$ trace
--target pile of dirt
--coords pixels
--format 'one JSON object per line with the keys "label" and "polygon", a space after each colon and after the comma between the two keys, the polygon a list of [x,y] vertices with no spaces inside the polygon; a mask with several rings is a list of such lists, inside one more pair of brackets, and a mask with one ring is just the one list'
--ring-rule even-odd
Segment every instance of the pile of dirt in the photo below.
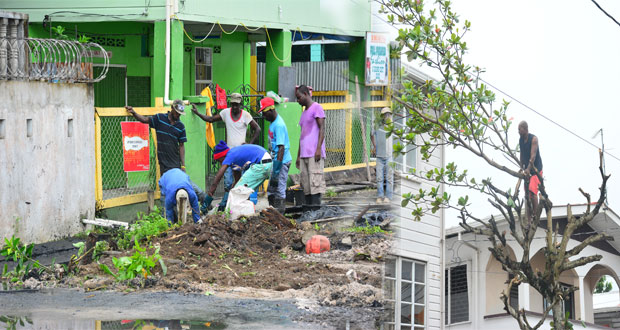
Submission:
{"label": "pile of dirt", "polygon": [[[231,221],[220,215],[213,215],[203,219],[203,224],[188,224],[171,230],[151,240],[151,246],[160,248],[159,252],[167,267],[167,275],[163,276],[161,269],[157,268],[147,280],[139,279],[123,283],[115,283],[110,276],[103,274],[96,262],[80,267],[80,275],[91,278],[82,284],[79,279],[68,278],[62,282],[68,286],[81,286],[93,290],[104,288],[119,290],[172,290],[188,292],[226,292],[241,287],[271,290],[285,296],[303,299],[308,298],[315,299],[319,304],[330,306],[373,307],[381,306],[381,278],[382,256],[389,252],[391,237],[383,234],[367,235],[360,233],[338,233],[320,232],[332,241],[333,250],[325,253],[308,255],[303,251],[302,239],[305,230],[273,209],[265,209],[260,215],[244,219]],[[113,269],[111,256],[105,256],[98,260]],[[130,255],[134,251],[124,251],[115,255]]]}

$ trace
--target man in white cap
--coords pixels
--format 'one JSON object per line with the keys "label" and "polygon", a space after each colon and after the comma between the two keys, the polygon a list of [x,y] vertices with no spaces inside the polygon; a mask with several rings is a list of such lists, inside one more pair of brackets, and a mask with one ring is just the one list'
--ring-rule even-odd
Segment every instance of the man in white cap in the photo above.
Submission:
{"label": "man in white cap", "polygon": [[[223,109],[218,113],[212,116],[208,116],[199,112],[193,103],[192,108],[193,113],[197,115],[206,122],[211,123],[219,121],[224,121],[226,128],[226,143],[230,149],[246,143],[246,136],[248,124],[253,130],[253,135],[248,143],[253,144],[258,138],[261,132],[261,128],[253,119],[250,113],[241,108],[242,98],[240,93],[234,93],[229,96],[230,102],[230,108]],[[234,183],[233,171],[229,168],[224,175],[225,193],[219,205],[222,211],[225,207],[227,202],[228,194]]]}
{"label": "man in white cap", "polygon": [[386,132],[384,129],[384,125],[391,123],[392,110],[388,107],[386,107],[381,110],[381,122],[371,135],[372,149],[372,153],[376,153],[376,169],[377,191],[377,203],[389,203],[392,197],[393,191],[393,183],[394,179],[392,167],[389,165],[392,161],[392,155],[393,141],[392,136],[388,137]]}
{"label": "man in white cap", "polygon": [[160,169],[160,176],[170,169],[175,168],[179,168],[185,172],[185,150],[184,145],[187,141],[185,126],[180,120],[180,116],[185,114],[185,108],[183,102],[178,99],[173,101],[170,111],[165,114],[161,113],[151,116],[144,116],[139,114],[130,106],[125,106],[126,109],[134,118],[156,130],[157,142],[157,152]]}
{"label": "man in white cap", "polygon": [[[185,126],[180,120],[180,116],[185,114],[185,107],[182,100],[176,98],[171,105],[171,110],[165,114],[161,113],[151,116],[144,116],[139,114],[130,106],[125,107],[128,112],[136,119],[141,122],[156,130],[157,142],[157,154],[160,167],[160,176],[163,177],[166,172],[172,169],[177,168],[185,172],[185,149],[184,145],[187,141]],[[197,186],[193,183],[191,183],[193,189],[200,200],[204,200],[206,194]],[[161,191],[161,199],[164,200],[165,192]]]}

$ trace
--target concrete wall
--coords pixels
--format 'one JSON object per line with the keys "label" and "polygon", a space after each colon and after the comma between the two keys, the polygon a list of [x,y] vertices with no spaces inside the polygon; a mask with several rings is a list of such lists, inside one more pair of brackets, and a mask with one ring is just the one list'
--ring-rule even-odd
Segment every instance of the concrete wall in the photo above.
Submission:
{"label": "concrete wall", "polygon": [[[94,152],[94,110],[92,86],[85,84],[56,84],[41,82],[13,81],[0,81],[0,98],[5,101],[0,105],[0,120],[3,124],[0,130],[0,238],[9,237],[14,234],[26,242],[44,242],[76,233],[82,230],[81,219],[86,217],[93,218],[95,213],[94,178],[95,161]],[[27,120],[31,120],[31,136],[28,136]],[[72,136],[68,136],[69,124],[72,119]]]}

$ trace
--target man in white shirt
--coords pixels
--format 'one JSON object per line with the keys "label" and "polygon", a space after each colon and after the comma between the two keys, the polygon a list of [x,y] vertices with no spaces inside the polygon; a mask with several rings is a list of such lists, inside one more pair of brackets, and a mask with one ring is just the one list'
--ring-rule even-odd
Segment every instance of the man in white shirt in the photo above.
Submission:
{"label": "man in white shirt", "polygon": [[[229,147],[232,148],[246,143],[246,134],[248,125],[252,127],[253,131],[253,135],[249,142],[251,145],[257,140],[261,132],[261,128],[253,119],[250,113],[241,109],[242,97],[240,93],[234,93],[229,96],[230,102],[230,108],[223,109],[218,113],[212,116],[208,116],[199,112],[193,104],[192,109],[193,113],[197,115],[206,122],[211,123],[222,121],[226,124],[226,142]],[[234,182],[233,171],[229,168],[224,174],[225,193],[218,207],[223,210],[226,204],[229,192]]]}

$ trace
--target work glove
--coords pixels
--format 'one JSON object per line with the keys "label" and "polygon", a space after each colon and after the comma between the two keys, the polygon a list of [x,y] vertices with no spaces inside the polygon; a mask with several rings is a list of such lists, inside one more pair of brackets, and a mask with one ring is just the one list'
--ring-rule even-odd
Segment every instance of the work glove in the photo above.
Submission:
{"label": "work glove", "polygon": [[210,208],[213,201],[213,197],[207,194],[201,205],[200,210],[203,214],[206,214],[209,208]]}
{"label": "work glove", "polygon": [[282,161],[275,160],[273,161],[272,170],[272,180],[277,180],[282,167],[283,163]]}

